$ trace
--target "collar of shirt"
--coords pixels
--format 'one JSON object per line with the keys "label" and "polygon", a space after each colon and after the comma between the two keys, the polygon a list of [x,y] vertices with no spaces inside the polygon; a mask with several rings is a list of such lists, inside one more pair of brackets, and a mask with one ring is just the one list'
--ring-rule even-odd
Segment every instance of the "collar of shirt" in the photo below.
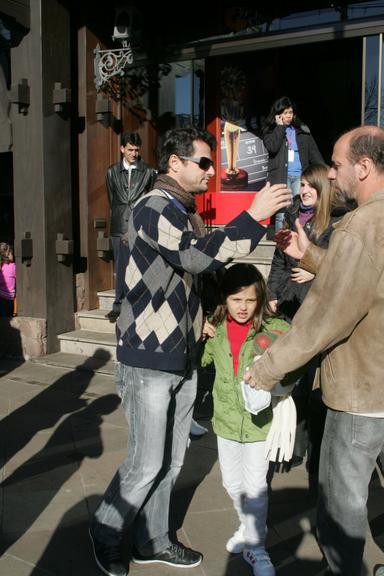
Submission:
{"label": "collar of shirt", "polygon": [[125,170],[130,170],[135,169],[137,168],[136,164],[130,164],[125,160],[127,159],[123,158],[123,165]]}

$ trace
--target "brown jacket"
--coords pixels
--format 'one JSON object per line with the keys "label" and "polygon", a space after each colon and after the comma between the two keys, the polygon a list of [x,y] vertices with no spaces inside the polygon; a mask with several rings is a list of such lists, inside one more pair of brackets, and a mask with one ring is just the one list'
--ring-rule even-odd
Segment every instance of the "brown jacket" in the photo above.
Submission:
{"label": "brown jacket", "polygon": [[310,245],[302,261],[303,267],[317,270],[317,275],[307,296],[296,315],[289,331],[278,339],[263,355],[253,370],[257,385],[269,390],[287,373],[305,364],[315,355],[321,353],[321,385],[325,404],[335,410],[366,413],[384,412],[384,190],[380,190],[362,205],[347,215],[335,225],[328,250],[322,250]]}

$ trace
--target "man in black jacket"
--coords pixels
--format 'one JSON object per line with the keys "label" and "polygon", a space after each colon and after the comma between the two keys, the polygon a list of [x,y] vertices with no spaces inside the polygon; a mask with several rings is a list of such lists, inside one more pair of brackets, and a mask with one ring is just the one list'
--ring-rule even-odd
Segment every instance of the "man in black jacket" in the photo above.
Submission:
{"label": "man in black jacket", "polygon": [[[122,135],[120,150],[122,154],[121,161],[109,167],[107,172],[106,181],[109,201],[111,209],[111,217],[110,232],[112,239],[113,252],[116,271],[121,236],[127,232],[129,216],[134,202],[141,196],[152,189],[156,175],[156,171],[147,165],[141,158],[139,154],[142,141],[139,134],[135,132],[127,132]],[[119,315],[122,295],[117,288],[112,310],[105,316],[114,323]]]}

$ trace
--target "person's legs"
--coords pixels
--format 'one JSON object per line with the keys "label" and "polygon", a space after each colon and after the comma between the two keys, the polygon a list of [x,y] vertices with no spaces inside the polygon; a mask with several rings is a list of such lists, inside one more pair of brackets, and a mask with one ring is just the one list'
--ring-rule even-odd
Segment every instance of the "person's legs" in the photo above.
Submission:
{"label": "person's legs", "polygon": [[[120,365],[120,376],[125,384],[122,395],[122,401],[128,423],[128,456],[117,471],[94,515],[91,530],[95,538],[113,546],[121,539],[123,528],[130,526],[146,499],[164,465],[165,449],[169,444],[172,428],[168,428],[168,419],[170,406],[174,397],[174,392],[182,380],[182,376],[154,370],[137,368]],[[190,424],[190,418],[182,431],[186,446]],[[159,498],[159,516],[168,516],[168,509],[161,510],[161,498]],[[180,433],[175,435],[179,442]],[[165,507],[169,503],[166,496]],[[148,524],[148,533],[152,527]],[[167,541],[167,534],[163,541]],[[192,391],[190,397],[194,396]]]}
{"label": "person's legs", "polygon": [[197,386],[197,372],[194,371],[171,390],[171,398],[168,411],[167,433],[164,450],[164,459],[162,468],[135,520],[134,527],[134,541],[135,547],[139,553],[145,556],[155,554],[164,550],[170,545],[168,532],[170,496],[172,489],[181,470],[189,437],[192,416]]}
{"label": "person's legs", "polygon": [[[121,236],[112,236],[112,244],[114,263],[114,267],[115,279],[117,272],[117,264],[120,250]],[[115,298],[112,307],[112,313],[118,317],[120,313],[121,307],[121,303],[123,296],[120,292],[118,288],[116,281],[115,283]]]}
{"label": "person's legs", "polygon": [[218,450],[220,467],[222,475],[223,485],[231,498],[240,520],[240,527],[234,536],[235,551],[240,551],[245,546],[264,546],[266,533],[266,521],[268,505],[268,492],[266,479],[268,468],[268,462],[264,456],[265,442],[242,443],[218,437]]}
{"label": "person's legs", "polygon": [[0,317],[12,317],[13,315],[14,305],[14,301],[12,300],[8,300],[4,298],[0,298]]}
{"label": "person's legs", "polygon": [[251,547],[260,546],[265,547],[266,531],[266,525],[268,510],[268,494],[267,477],[269,462],[265,457],[265,442],[260,442],[243,443],[243,456],[242,460],[243,472],[243,488],[244,492],[243,507],[245,518],[245,530],[246,544]]}
{"label": "person's legs", "polygon": [[226,439],[218,436],[217,439],[219,464],[222,476],[223,485],[232,500],[241,524],[245,525],[245,517],[242,506],[242,496],[244,492],[243,486],[242,469],[242,443]]}
{"label": "person's legs", "polygon": [[369,484],[376,460],[384,446],[384,418],[374,418],[349,414],[328,409],[321,450],[319,474],[319,495],[317,515],[317,529],[319,542],[332,573],[336,575],[360,576],[367,528],[367,513],[366,506]]}
{"label": "person's legs", "polygon": [[[287,180],[287,186],[292,190],[293,197],[297,196],[300,192],[300,186],[301,178],[297,176],[293,177],[288,175]],[[275,215],[275,232],[279,231],[283,227],[285,215],[285,209],[278,211]]]}

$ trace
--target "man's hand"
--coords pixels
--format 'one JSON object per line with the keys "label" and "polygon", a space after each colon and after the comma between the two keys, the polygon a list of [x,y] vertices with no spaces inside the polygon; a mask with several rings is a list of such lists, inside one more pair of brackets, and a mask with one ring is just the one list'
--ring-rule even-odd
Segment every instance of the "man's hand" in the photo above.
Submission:
{"label": "man's hand", "polygon": [[275,235],[274,239],[278,248],[288,255],[298,260],[300,260],[304,254],[310,243],[310,242],[305,232],[298,219],[295,220],[295,225],[297,232],[285,229],[281,230]]}
{"label": "man's hand", "polygon": [[292,202],[292,195],[291,190],[287,188],[286,184],[277,184],[271,185],[268,181],[266,186],[261,190],[255,194],[252,204],[248,211],[252,218],[258,221],[264,220],[274,215],[277,211],[286,207]]}
{"label": "man's hand", "polygon": [[258,389],[262,389],[258,386],[256,386],[256,382],[252,375],[252,367],[248,367],[244,373],[243,376],[243,381],[247,384],[252,388]]}
{"label": "man's hand", "polygon": [[314,279],[315,275],[310,272],[305,270],[301,268],[295,268],[297,267],[293,268],[292,267],[291,279],[293,282],[300,283],[305,283],[310,281]]}

